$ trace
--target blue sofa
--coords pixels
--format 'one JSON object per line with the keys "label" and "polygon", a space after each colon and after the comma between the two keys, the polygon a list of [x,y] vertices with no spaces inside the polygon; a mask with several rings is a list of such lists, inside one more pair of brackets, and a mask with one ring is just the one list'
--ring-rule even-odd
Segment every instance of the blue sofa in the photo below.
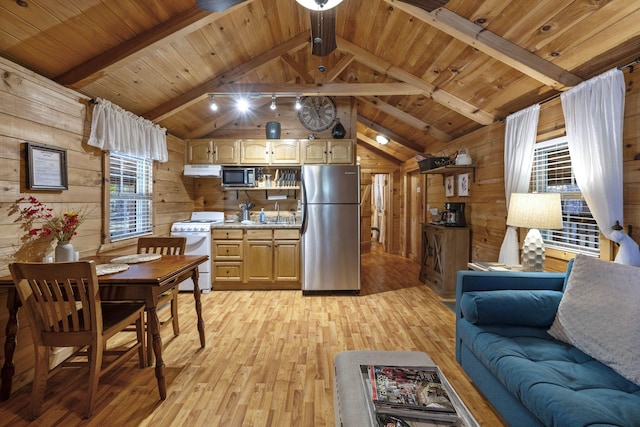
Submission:
{"label": "blue sofa", "polygon": [[456,303],[456,359],[475,384],[510,426],[518,427],[531,426],[640,426],[640,387],[574,347],[554,339],[547,332],[555,317],[568,273],[489,272],[471,271],[458,271],[457,276]]}

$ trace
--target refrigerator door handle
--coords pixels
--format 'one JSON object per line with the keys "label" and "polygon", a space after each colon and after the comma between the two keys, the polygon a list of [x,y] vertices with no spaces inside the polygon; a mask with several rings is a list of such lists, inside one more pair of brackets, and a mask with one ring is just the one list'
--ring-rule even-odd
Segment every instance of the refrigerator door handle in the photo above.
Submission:
{"label": "refrigerator door handle", "polygon": [[304,179],[301,179],[302,213],[301,235],[302,234],[306,233],[307,219],[308,211],[306,207],[307,207],[307,199],[306,188],[305,184]]}

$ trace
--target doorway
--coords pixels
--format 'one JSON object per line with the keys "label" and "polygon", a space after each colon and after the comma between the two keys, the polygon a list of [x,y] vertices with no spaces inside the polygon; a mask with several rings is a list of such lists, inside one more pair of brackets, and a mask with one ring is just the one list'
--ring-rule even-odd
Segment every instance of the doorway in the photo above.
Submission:
{"label": "doorway", "polygon": [[390,233],[389,220],[392,216],[391,195],[391,187],[390,178],[388,173],[376,173],[371,176],[371,245],[380,245],[385,252],[389,252]]}

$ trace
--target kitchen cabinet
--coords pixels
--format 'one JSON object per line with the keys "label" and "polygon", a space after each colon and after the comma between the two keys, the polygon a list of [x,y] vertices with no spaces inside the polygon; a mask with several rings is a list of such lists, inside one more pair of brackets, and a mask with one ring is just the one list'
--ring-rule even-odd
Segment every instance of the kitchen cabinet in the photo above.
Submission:
{"label": "kitchen cabinet", "polygon": [[296,228],[275,229],[267,228],[226,229],[222,228],[212,230],[213,236],[213,262],[214,290],[265,289],[301,289],[301,259],[300,230]]}
{"label": "kitchen cabinet", "polygon": [[239,152],[239,140],[223,140],[201,139],[196,139],[187,141],[187,164],[214,164],[233,165],[238,164],[240,159]]}
{"label": "kitchen cabinet", "polygon": [[214,150],[214,163],[224,165],[237,165],[240,160],[240,140],[214,140],[213,148]]}
{"label": "kitchen cabinet", "polygon": [[187,142],[187,164],[214,164],[214,157],[213,140],[209,139],[200,139],[198,140],[191,140]]}
{"label": "kitchen cabinet", "polygon": [[430,224],[422,224],[422,248],[420,280],[431,287],[443,298],[451,298],[455,296],[457,270],[466,270],[469,259],[469,229],[465,227],[448,227]]}
{"label": "kitchen cabinet", "polygon": [[301,146],[303,164],[354,164],[354,154],[353,141],[350,139],[340,139],[324,140],[319,139],[315,140],[303,140]]}
{"label": "kitchen cabinet", "polygon": [[244,165],[268,165],[270,160],[268,145],[268,140],[241,140],[241,157],[240,162]]}
{"label": "kitchen cabinet", "polygon": [[213,290],[219,290],[224,287],[223,283],[230,282],[238,282],[243,280],[243,269],[244,249],[243,230],[239,229],[216,229],[212,230],[213,282]]}
{"label": "kitchen cabinet", "polygon": [[300,145],[298,140],[292,140],[282,139],[280,140],[269,140],[269,142],[271,153],[270,163],[273,165],[300,165]]}

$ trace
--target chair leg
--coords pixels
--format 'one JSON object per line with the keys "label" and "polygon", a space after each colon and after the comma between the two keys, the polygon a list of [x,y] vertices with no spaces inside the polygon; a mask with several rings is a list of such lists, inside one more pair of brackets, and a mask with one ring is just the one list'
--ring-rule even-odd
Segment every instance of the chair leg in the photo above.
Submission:
{"label": "chair leg", "polygon": [[89,383],[86,407],[85,418],[91,417],[95,403],[102,365],[103,359],[103,350],[105,343],[98,339],[98,342],[88,348],[89,366]]}
{"label": "chair leg", "polygon": [[140,368],[145,368],[147,365],[147,350],[145,336],[145,332],[144,313],[142,313],[135,323],[136,331],[137,342],[141,344],[138,349],[139,362]]}
{"label": "chair leg", "polygon": [[50,349],[49,347],[34,345],[35,358],[34,375],[32,388],[31,409],[31,418],[35,419],[39,417],[45,393],[49,370],[49,359]]}
{"label": "chair leg", "polygon": [[178,288],[176,287],[174,291],[173,297],[171,301],[171,305],[170,310],[171,308],[172,322],[174,335],[177,336],[180,334],[178,316]]}

